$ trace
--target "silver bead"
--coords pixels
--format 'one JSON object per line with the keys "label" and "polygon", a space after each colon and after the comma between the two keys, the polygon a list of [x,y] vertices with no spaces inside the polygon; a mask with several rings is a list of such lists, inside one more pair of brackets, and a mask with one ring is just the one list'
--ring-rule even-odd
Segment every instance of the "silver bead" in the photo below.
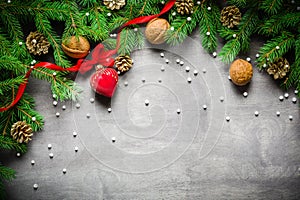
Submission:
{"label": "silver bead", "polygon": [[203,104],[205,105],[202,106],[205,111],[207,109],[207,105]]}
{"label": "silver bead", "polygon": [[280,116],[280,112],[278,110],[276,113],[277,116]]}
{"label": "silver bead", "polygon": [[256,54],[256,58],[259,58],[260,55],[258,54]]}
{"label": "silver bead", "polygon": [[293,120],[293,116],[291,115],[289,115],[289,120],[292,121]]}
{"label": "silver bead", "polygon": [[222,102],[226,99],[222,96],[220,98],[221,103]]}
{"label": "silver bead", "polygon": [[227,115],[225,119],[227,120],[225,121],[230,121],[230,117],[228,116]]}
{"label": "silver bead", "polygon": [[161,68],[162,73],[164,70],[165,72],[165,67],[163,65]]}
{"label": "silver bead", "polygon": [[234,37],[232,38],[236,38],[237,35],[235,34],[231,35]]}
{"label": "silver bead", "polygon": [[279,49],[281,48],[278,46],[276,46],[277,51]]}
{"label": "silver bead", "polygon": [[74,148],[75,152],[78,152],[79,148],[77,146]]}
{"label": "silver bead", "polygon": [[89,16],[89,13],[87,12],[84,14],[87,16]]}
{"label": "silver bead", "polygon": [[248,57],[245,59],[249,62],[252,60],[250,59],[252,58]]}
{"label": "silver bead", "polygon": [[165,61],[168,65],[169,61],[167,58]]}
{"label": "silver bead", "polygon": [[75,106],[78,110],[80,108],[80,104],[78,103],[77,102]]}
{"label": "silver bead", "polygon": [[112,110],[112,108],[108,108],[107,111],[110,113]]}
{"label": "silver bead", "polygon": [[296,103],[297,102],[297,98],[295,97],[293,97],[292,100],[293,103]]}
{"label": "silver bead", "polygon": [[74,131],[73,133],[73,137],[76,137],[77,136],[77,132]]}
{"label": "silver bead", "polygon": [[94,103],[95,99],[94,98],[90,98],[90,103]]}
{"label": "silver bead", "polygon": [[286,92],[284,95],[285,98],[288,98],[289,96],[288,92],[287,94]]}
{"label": "silver bead", "polygon": [[54,155],[53,153],[49,153],[50,160],[51,159],[55,156]]}
{"label": "silver bead", "polygon": [[196,77],[198,75],[198,71],[197,70],[193,70],[195,71],[193,72]]}
{"label": "silver bead", "polygon": [[145,101],[145,105],[148,106],[150,102],[149,101],[147,98]]}
{"label": "silver bead", "polygon": [[117,138],[113,137],[111,139],[113,143],[117,140],[115,139]]}
{"label": "silver bead", "polygon": [[244,97],[247,97],[248,95],[247,91],[246,93],[245,91],[243,94]]}
{"label": "silver bead", "polygon": [[190,67],[188,66],[185,67],[186,72],[189,72],[190,71]]}
{"label": "silver bead", "polygon": [[24,42],[19,42],[20,47],[23,43]]}
{"label": "silver bead", "polygon": [[90,113],[87,113],[86,116],[88,118],[92,117],[91,116]]}
{"label": "silver bead", "polygon": [[51,149],[52,147],[52,145],[50,144],[48,144],[48,149]]}
{"label": "silver bead", "polygon": [[184,61],[180,61],[179,63],[181,66],[184,65]]}
{"label": "silver bead", "polygon": [[33,160],[31,160],[31,165],[34,165],[35,163],[35,161]]}
{"label": "silver bead", "polygon": [[176,63],[179,64],[180,63],[180,59],[176,59]]}
{"label": "silver bead", "polygon": [[259,112],[257,111],[254,112],[255,116],[259,116]]}
{"label": "silver bead", "polygon": [[128,81],[125,81],[124,84],[124,86],[128,86]]}
{"label": "silver bead", "polygon": [[34,189],[37,190],[39,186],[37,186],[39,185],[35,183],[33,186]]}
{"label": "silver bead", "polygon": [[280,102],[281,100],[282,102],[284,98],[281,94],[279,97]]}
{"label": "silver bead", "polygon": [[65,174],[66,174],[67,171],[65,167],[62,171],[64,175]]}
{"label": "silver bead", "polygon": [[213,52],[212,56],[213,54],[213,57],[216,57],[217,56],[217,52]]}
{"label": "silver bead", "polygon": [[164,57],[164,53],[160,53],[160,56],[163,57]]}
{"label": "silver bead", "polygon": [[62,110],[66,110],[66,105],[63,105],[62,108]]}
{"label": "silver bead", "polygon": [[205,68],[201,71],[204,73],[208,72],[207,71]]}
{"label": "silver bead", "polygon": [[207,7],[207,11],[208,9],[210,12],[211,8],[212,7]]}
{"label": "silver bead", "polygon": [[187,80],[188,83],[191,83],[192,81],[191,77],[188,77]]}
{"label": "silver bead", "polygon": [[207,33],[206,31],[206,35],[209,36],[210,34],[209,30]]}
{"label": "silver bead", "polygon": [[57,117],[61,116],[60,115],[59,111],[58,113],[57,111],[55,115],[57,116],[55,117]]}
{"label": "silver bead", "polygon": [[187,21],[191,21],[193,19],[191,17],[187,17]]}
{"label": "silver bead", "polygon": [[53,106],[57,106],[58,102],[57,101],[53,101]]}
{"label": "silver bead", "polygon": [[36,121],[36,117],[32,117],[32,121]]}

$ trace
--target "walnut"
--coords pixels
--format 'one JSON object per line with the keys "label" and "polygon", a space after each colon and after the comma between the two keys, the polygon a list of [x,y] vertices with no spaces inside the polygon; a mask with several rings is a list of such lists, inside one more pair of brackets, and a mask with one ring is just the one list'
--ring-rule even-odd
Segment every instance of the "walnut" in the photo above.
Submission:
{"label": "walnut", "polygon": [[73,58],[83,58],[89,53],[90,47],[89,41],[85,38],[81,36],[77,37],[75,36],[71,36],[63,41],[62,46],[63,51],[69,56]]}
{"label": "walnut", "polygon": [[164,42],[165,40],[165,35],[166,31],[170,28],[170,25],[167,20],[166,20],[162,18],[155,18],[148,22],[148,23],[146,27],[145,34],[146,37],[149,42],[153,44],[160,44]]}
{"label": "walnut", "polygon": [[241,59],[237,59],[231,64],[230,69],[229,71],[232,82],[237,85],[240,86],[246,85],[251,79],[253,75],[253,71],[252,66],[250,63],[245,60]]}

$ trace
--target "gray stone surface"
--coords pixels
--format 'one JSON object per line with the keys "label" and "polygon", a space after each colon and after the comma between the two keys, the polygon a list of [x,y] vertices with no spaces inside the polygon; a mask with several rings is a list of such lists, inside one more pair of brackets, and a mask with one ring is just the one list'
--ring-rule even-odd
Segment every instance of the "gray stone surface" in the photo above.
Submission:
{"label": "gray stone surface", "polygon": [[[111,100],[94,94],[89,87],[89,74],[76,76],[76,80],[84,89],[78,110],[73,102],[59,102],[55,108],[52,104],[53,99],[48,84],[34,79],[30,79],[29,90],[36,100],[37,108],[45,117],[45,126],[43,131],[36,133],[27,153],[18,158],[11,152],[0,152],[1,161],[18,172],[16,179],[6,185],[9,199],[158,199],[300,199],[300,146],[299,105],[291,102],[295,91],[288,91],[289,97],[280,102],[279,96],[285,94],[267,74],[254,68],[254,76],[251,83],[245,87],[236,87],[228,79],[229,66],[203,51],[197,34],[193,34],[193,38],[188,38],[184,44],[174,48],[162,46],[155,46],[135,51],[132,56],[135,62],[134,67],[119,79],[119,84],[115,95]],[[241,58],[251,57],[254,61],[260,43],[256,41],[250,53]],[[176,64],[177,57],[185,62],[183,66]],[[38,190],[33,189],[33,184],[38,184]],[[50,160],[49,153],[53,153],[54,157]],[[244,91],[248,92],[248,97],[243,96]],[[145,106],[145,100],[149,100],[149,105]],[[91,103],[89,98],[94,98],[95,102]],[[170,60],[169,64],[165,64],[165,59]],[[160,55],[161,51],[165,55],[163,59]],[[191,69],[186,73],[186,65]],[[66,110],[62,110],[62,105],[66,105]],[[289,120],[289,115],[293,115],[293,120]],[[48,150],[48,144],[52,144],[52,148]],[[31,166],[31,160],[35,160],[35,164]],[[56,112],[60,113],[59,117],[54,116]],[[259,111],[259,115],[255,116],[255,111]],[[199,72],[194,76],[194,69]],[[74,130],[78,135],[73,137]],[[207,105],[206,111],[202,105]],[[280,110],[280,116],[275,115]],[[225,117],[231,117],[228,122]],[[112,108],[111,113],[106,110]],[[187,83],[190,76],[191,82]]]}

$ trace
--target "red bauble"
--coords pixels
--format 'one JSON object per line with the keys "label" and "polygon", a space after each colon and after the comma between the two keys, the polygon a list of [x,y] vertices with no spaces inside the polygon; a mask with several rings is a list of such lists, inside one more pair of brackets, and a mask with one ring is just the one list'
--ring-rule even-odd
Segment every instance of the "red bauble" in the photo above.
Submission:
{"label": "red bauble", "polygon": [[108,97],[112,97],[115,91],[117,85],[118,79],[118,75],[116,71],[112,68],[102,68],[98,70],[91,76],[90,80],[90,84],[93,90],[97,93],[104,96]]}

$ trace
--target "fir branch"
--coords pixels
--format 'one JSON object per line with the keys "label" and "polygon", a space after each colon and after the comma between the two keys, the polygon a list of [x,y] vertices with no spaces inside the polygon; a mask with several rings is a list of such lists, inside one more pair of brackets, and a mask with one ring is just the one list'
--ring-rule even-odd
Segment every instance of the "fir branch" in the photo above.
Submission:
{"label": "fir branch", "polygon": [[10,43],[8,39],[8,36],[7,35],[2,32],[4,32],[2,28],[0,26],[0,57],[6,55],[10,55],[12,54],[11,51]]}
{"label": "fir branch", "polygon": [[26,68],[16,57],[12,56],[3,56],[1,57],[0,58],[0,69],[5,70],[12,71],[14,74],[19,75],[24,75],[26,72],[27,71]]}
{"label": "fir branch", "polygon": [[15,178],[15,171],[13,169],[3,166],[0,162],[0,180],[5,180],[10,181]]}
{"label": "fir branch", "polygon": [[7,79],[3,81],[0,81],[0,95],[1,95],[5,94],[2,92],[6,92],[11,91],[12,87],[18,88],[19,85],[25,81],[27,80],[23,77],[25,76],[18,76],[16,77]]}
{"label": "fir branch", "polygon": [[284,0],[263,0],[265,1],[261,1],[260,6],[260,7],[262,10],[270,15],[272,15],[277,14],[280,9],[282,8],[282,3],[283,5]]}
{"label": "fir branch", "polygon": [[227,0],[227,3],[230,5],[234,5],[238,7],[243,8],[247,6],[249,6],[249,2],[246,1],[248,0]]}
{"label": "fir branch", "polygon": [[0,15],[0,20],[4,26],[6,31],[10,38],[14,41],[21,41],[24,35],[23,34],[21,26],[17,18],[12,14],[7,12],[7,10],[2,9]]}
{"label": "fir branch", "polygon": [[120,43],[118,51],[118,54],[123,55],[127,55],[131,53],[134,49],[136,46],[136,36],[135,31],[129,28],[124,28],[121,32],[120,39]]}
{"label": "fir branch", "polygon": [[13,139],[11,137],[0,135],[0,149],[14,150],[20,153],[26,153],[27,149],[27,146],[24,144],[20,144],[18,143]]}
{"label": "fir branch", "polygon": [[274,59],[282,56],[294,46],[295,39],[295,35],[294,35],[291,33],[287,32],[283,32],[282,35],[272,39],[268,41],[260,48],[259,52],[260,56],[257,60],[257,66],[260,68],[262,68],[266,62],[271,62],[271,64],[274,60]]}
{"label": "fir branch", "polygon": [[51,89],[53,94],[56,94],[58,99],[62,101],[70,99],[74,101],[78,100],[82,91],[81,87],[80,87],[74,82],[70,80],[63,80],[59,78],[60,79],[56,78],[58,79],[54,79],[53,83],[51,85]]}

